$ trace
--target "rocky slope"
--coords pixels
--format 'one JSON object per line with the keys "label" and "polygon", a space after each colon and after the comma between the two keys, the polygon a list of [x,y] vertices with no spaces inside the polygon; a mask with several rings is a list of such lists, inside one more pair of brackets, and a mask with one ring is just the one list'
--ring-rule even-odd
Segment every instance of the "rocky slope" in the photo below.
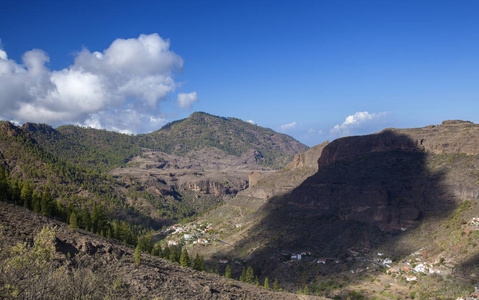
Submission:
{"label": "rocky slope", "polygon": [[[477,166],[479,150],[479,126],[470,122],[454,121],[445,121],[441,125],[412,129],[386,129],[379,133],[365,136],[340,138],[325,147],[318,161],[319,171],[305,182],[292,193],[289,204],[304,207],[309,207],[320,214],[335,214],[342,218],[374,223],[384,229],[393,229],[408,228],[424,217],[441,210],[448,210],[466,199],[477,199],[479,195],[477,184]],[[461,157],[468,162],[461,162]]]}
{"label": "rocky slope", "polygon": [[[232,216],[225,221],[214,223],[217,228],[223,230],[220,236],[227,245],[215,245],[201,253],[214,253],[214,257],[224,257],[246,261],[259,267],[266,276],[278,276],[282,282],[290,282],[293,286],[305,281],[316,284],[315,276],[325,276],[324,281],[351,274],[350,270],[355,270],[367,267],[377,269],[373,253],[384,252],[398,262],[418,255],[411,255],[418,251],[428,260],[437,262],[441,258],[450,261],[447,274],[454,274],[454,270],[460,270],[467,283],[474,280],[479,255],[474,247],[478,242],[477,226],[470,225],[474,217],[479,216],[479,124],[459,121],[445,121],[441,125],[410,129],[387,129],[372,135],[340,138],[324,146],[319,157],[316,153],[317,166],[310,176],[302,177],[294,172],[306,168],[286,168],[267,175],[251,174],[254,184],[233,201],[228,202],[229,206],[205,216],[206,220],[216,220],[222,215]],[[319,267],[311,261],[297,262],[283,253],[310,252],[314,258],[327,258],[328,262],[339,261],[338,265]],[[275,180],[267,178],[283,178],[292,184],[281,192],[272,193]],[[358,258],[351,255],[350,249],[362,249],[366,252]],[[300,166],[302,161],[298,155],[289,166]],[[285,270],[292,275],[283,277]],[[295,175],[303,180],[295,181]],[[379,276],[375,272],[369,276]],[[306,268],[308,275],[302,273]]]}
{"label": "rocky slope", "polygon": [[249,187],[245,190],[240,192],[237,196],[247,197],[251,197],[265,200],[271,197],[278,196],[289,192],[303,182],[307,178],[317,172],[318,168],[318,160],[323,150],[330,142],[324,142],[294,156],[293,161],[288,164],[282,169],[278,171],[256,171],[249,174]]}
{"label": "rocky slope", "polygon": [[[111,240],[104,239],[81,230],[73,231],[63,224],[41,216],[8,203],[0,202],[0,225],[2,236],[0,243],[0,259],[7,259],[4,253],[17,243],[30,242],[41,231],[43,227],[54,228],[55,234],[53,243],[54,247],[54,256],[50,264],[56,268],[65,267],[75,274],[83,274],[82,282],[69,282],[69,276],[50,280],[60,280],[63,285],[62,292],[70,285],[78,289],[78,293],[90,288],[100,288],[100,281],[110,281],[117,286],[114,297],[118,299],[146,298],[151,299],[157,298],[166,299],[310,299],[303,296],[270,291],[240,282],[231,280],[212,274],[196,271],[173,264],[147,254],[142,254],[140,265],[134,263],[133,255],[134,249],[123,245]],[[12,278],[5,278],[1,276],[5,274],[11,274],[11,267],[6,269],[2,267],[0,272],[0,281],[12,282]],[[60,296],[46,293],[43,299],[56,299]],[[6,289],[0,288],[0,297],[6,297]],[[99,292],[92,290],[88,296],[95,297]],[[49,282],[45,288],[53,287],[55,282]],[[36,284],[40,284],[43,280],[37,280]],[[106,286],[101,288],[112,289]]]}

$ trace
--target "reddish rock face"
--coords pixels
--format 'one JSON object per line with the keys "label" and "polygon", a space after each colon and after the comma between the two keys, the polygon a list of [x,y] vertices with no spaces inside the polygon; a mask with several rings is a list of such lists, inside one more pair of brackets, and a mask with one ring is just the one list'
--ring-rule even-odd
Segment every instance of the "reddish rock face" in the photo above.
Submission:
{"label": "reddish rock face", "polygon": [[452,153],[463,153],[469,155],[479,155],[479,125],[465,121],[444,121],[441,125],[410,129],[386,129],[378,133],[364,136],[357,136],[341,138],[334,141],[325,147],[318,162],[319,168],[323,167],[336,161],[345,160],[351,160],[363,155],[374,152],[395,151],[399,151],[424,152],[437,154]]}
{"label": "reddish rock face", "polygon": [[448,121],[440,125],[414,129],[386,129],[379,133],[370,135],[340,138],[332,142],[324,148],[318,162],[319,171],[296,188],[288,198],[288,204],[303,208],[310,208],[312,214],[334,214],[343,219],[357,220],[376,224],[384,230],[407,228],[422,218],[434,212],[446,211],[461,201],[479,197],[479,192],[475,185],[476,179],[473,170],[476,163],[472,163],[460,166],[457,157],[463,156],[475,162],[479,161],[479,125],[468,122],[456,121]]}

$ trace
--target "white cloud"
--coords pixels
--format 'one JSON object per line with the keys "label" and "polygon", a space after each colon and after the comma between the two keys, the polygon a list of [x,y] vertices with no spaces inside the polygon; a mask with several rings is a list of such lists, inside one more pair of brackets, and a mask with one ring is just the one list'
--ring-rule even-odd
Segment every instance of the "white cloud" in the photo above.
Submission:
{"label": "white cloud", "polygon": [[256,123],[252,120],[248,120],[245,122],[255,125]]}
{"label": "white cloud", "polygon": [[323,130],[319,129],[318,131],[318,129],[310,128],[308,131],[309,134],[317,135],[321,135],[323,134]]}
{"label": "white cloud", "polygon": [[370,113],[366,112],[357,112],[353,115],[349,115],[341,125],[337,124],[330,131],[330,135],[336,137],[357,134],[370,133],[370,131],[375,129],[379,125],[383,123],[387,114],[386,112],[376,113]]}
{"label": "white cloud", "polygon": [[[26,52],[23,56],[23,63],[19,64],[9,59],[5,51],[0,49],[0,118],[22,122],[45,122],[53,125],[70,123],[125,132],[149,131],[157,128],[160,113],[158,109],[159,102],[167,100],[170,93],[174,92],[178,86],[173,77],[174,72],[181,69],[183,65],[182,58],[170,50],[169,41],[162,39],[158,34],[142,35],[137,38],[129,39],[117,39],[106,49],[101,52],[84,49],[77,54],[73,65],[58,71],[48,69],[45,65],[49,60],[48,55],[41,50],[36,49]],[[187,107],[197,100],[196,92],[186,94],[179,93],[178,98],[181,107]]]}
{"label": "white cloud", "polygon": [[296,122],[292,122],[292,123],[281,125],[280,128],[283,132],[284,131],[290,130],[296,128],[297,124]]}
{"label": "white cloud", "polygon": [[179,93],[177,98],[177,102],[180,107],[183,108],[187,109],[191,107],[193,104],[194,103],[198,101],[197,93],[196,92],[192,92],[190,93]]}

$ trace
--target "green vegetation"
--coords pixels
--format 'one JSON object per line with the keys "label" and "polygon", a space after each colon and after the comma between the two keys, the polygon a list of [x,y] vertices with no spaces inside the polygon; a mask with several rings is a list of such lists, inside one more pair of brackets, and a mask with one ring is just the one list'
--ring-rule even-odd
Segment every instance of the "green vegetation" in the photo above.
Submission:
{"label": "green vegetation", "polygon": [[276,168],[280,168],[290,161],[296,153],[306,150],[308,148],[286,135],[277,133],[269,129],[260,127],[240,120],[235,118],[226,118],[213,116],[205,113],[194,113],[187,119],[176,121],[166,125],[158,131],[142,136],[142,145],[154,149],[158,149],[165,152],[185,155],[188,151],[201,149],[205,147],[214,147],[224,151],[228,154],[238,156],[245,154],[248,150],[252,149],[257,151],[255,155],[257,162],[265,166]]}
{"label": "green vegetation", "polygon": [[[111,299],[128,298],[121,281],[117,281],[116,277],[100,272],[94,272],[82,267],[78,260],[73,263],[77,267],[69,268],[56,265],[53,260],[56,251],[55,246],[55,230],[45,227],[34,239],[34,243],[32,247],[25,243],[20,243],[7,249],[0,249],[0,298],[5,299]],[[0,239],[4,238],[0,230]]]}

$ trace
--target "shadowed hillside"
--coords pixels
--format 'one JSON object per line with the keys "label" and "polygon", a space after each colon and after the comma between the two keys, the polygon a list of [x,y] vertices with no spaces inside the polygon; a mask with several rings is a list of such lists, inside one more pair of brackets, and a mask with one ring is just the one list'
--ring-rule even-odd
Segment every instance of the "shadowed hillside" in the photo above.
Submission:
{"label": "shadowed hillside", "polygon": [[[318,162],[319,170],[288,194],[271,198],[246,221],[253,225],[245,229],[233,247],[223,247],[215,257],[243,257],[247,265],[253,265],[262,271],[263,276],[276,277],[295,285],[318,284],[316,276],[339,274],[353,268],[366,268],[368,259],[372,261],[374,251],[383,251],[397,262],[422,248],[425,259],[432,260],[452,260],[466,264],[475,262],[472,247],[477,242],[475,231],[467,235],[467,221],[479,213],[477,184],[479,177],[477,170],[479,159],[478,126],[469,122],[449,121],[439,126],[402,130],[391,129],[367,136],[341,138],[326,145]],[[288,253],[310,252],[313,257],[341,261],[337,265],[322,267],[304,261],[299,264],[294,262],[290,263]],[[351,257],[351,249],[366,249],[364,261]]]}

